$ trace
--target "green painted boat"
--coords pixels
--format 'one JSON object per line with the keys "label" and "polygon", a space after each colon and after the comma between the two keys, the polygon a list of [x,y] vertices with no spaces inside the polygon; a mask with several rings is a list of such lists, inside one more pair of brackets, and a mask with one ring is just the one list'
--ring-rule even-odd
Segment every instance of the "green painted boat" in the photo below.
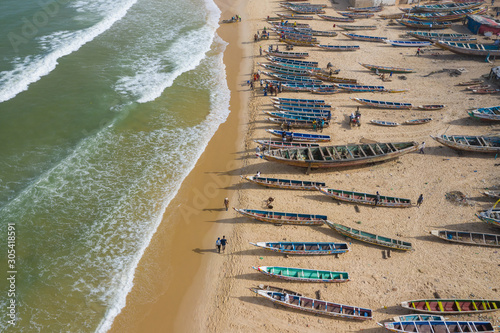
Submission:
{"label": "green painted boat", "polygon": [[377,200],[377,194],[369,194],[361,192],[347,191],[327,188],[323,187],[319,188],[320,192],[337,200],[351,202],[361,204],[384,207],[403,208],[407,208],[412,206],[410,198],[408,199],[393,197],[378,195],[378,203]]}
{"label": "green painted boat", "polygon": [[304,282],[332,282],[336,283],[345,282],[349,281],[349,276],[347,272],[338,272],[323,270],[309,269],[293,268],[289,267],[267,266],[259,266],[257,267],[251,267],[254,269],[266,275],[286,280],[290,280]]}
{"label": "green painted boat", "polygon": [[411,243],[399,240],[381,236],[349,227],[336,223],[326,220],[325,222],[329,227],[343,235],[361,241],[377,245],[394,249],[408,251],[413,250]]}

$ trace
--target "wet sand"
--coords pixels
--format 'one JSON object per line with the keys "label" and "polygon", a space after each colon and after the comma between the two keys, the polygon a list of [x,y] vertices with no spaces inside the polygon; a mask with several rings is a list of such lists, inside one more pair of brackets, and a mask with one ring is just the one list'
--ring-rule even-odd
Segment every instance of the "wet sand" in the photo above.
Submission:
{"label": "wet sand", "polygon": [[[218,31],[219,36],[228,43],[224,56],[224,61],[228,78],[228,86],[231,91],[230,108],[231,112],[226,122],[221,125],[192,171],[184,181],[177,195],[172,201],[165,212],[163,220],[139,264],[134,279],[134,287],[127,297],[127,303],[115,320],[110,332],[203,332],[211,310],[207,306],[213,295],[215,280],[227,254],[217,254],[215,250],[215,239],[225,234],[230,235],[231,224],[222,223],[232,212],[225,212],[223,202],[225,197],[229,197],[231,207],[236,199],[233,184],[238,182],[241,162],[238,158],[243,148],[244,118],[248,96],[248,88],[240,84],[249,75],[250,57],[245,58],[245,45],[241,43],[241,37],[248,33],[243,23],[222,24]],[[221,19],[229,18],[237,13],[244,17],[243,1],[220,0],[218,5],[222,12]],[[229,238],[228,250],[234,241]]]}

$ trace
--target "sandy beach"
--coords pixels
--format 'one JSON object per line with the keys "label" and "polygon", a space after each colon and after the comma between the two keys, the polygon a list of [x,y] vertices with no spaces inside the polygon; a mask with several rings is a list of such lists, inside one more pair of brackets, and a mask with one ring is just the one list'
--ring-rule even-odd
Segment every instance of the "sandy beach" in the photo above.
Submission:
{"label": "sandy beach", "polygon": [[[384,332],[375,323],[408,313],[398,305],[401,301],[436,297],[500,299],[499,251],[492,248],[474,247],[447,243],[429,235],[429,230],[440,229],[495,233],[499,230],[478,220],[474,215],[477,211],[490,208],[494,203],[479,194],[483,189],[499,185],[498,159],[493,156],[473,153],[460,154],[435,142],[428,135],[472,135],[499,134],[499,126],[470,119],[465,111],[474,108],[499,105],[496,95],[474,95],[455,84],[488,74],[492,66],[483,59],[461,56],[432,46],[424,48],[422,56],[416,56],[415,48],[396,48],[387,44],[355,41],[340,34],[336,37],[318,37],[322,44],[359,45],[361,50],[353,52],[329,52],[307,47],[295,47],[294,51],[310,52],[309,61],[318,61],[322,68],[330,61],[342,77],[353,78],[366,85],[382,85],[391,89],[408,89],[403,93],[342,93],[321,96],[308,93],[280,93],[280,97],[325,99],[333,108],[331,125],[322,132],[333,137],[331,144],[353,144],[368,140],[383,142],[426,142],[425,154],[412,153],[390,162],[357,168],[314,170],[307,176],[304,169],[269,162],[255,157],[256,139],[269,139],[266,129],[278,127],[269,123],[263,111],[272,109],[270,98],[263,96],[258,84],[252,92],[245,83],[259,68],[256,62],[267,62],[258,49],[278,44],[277,36],[272,34],[270,39],[254,43],[251,36],[259,30],[271,27],[263,18],[285,10],[276,1],[254,0],[247,3],[223,0],[216,2],[223,12],[222,20],[240,13],[244,22],[221,25],[219,35],[229,44],[224,57],[231,91],[231,116],[219,129],[165,214],[165,223],[161,224],[136,272],[134,288],[127,298],[127,305],[117,317],[111,332],[253,332],[261,329],[270,332]],[[270,196],[275,198],[273,211],[328,215],[329,220],[376,234],[412,242],[414,252],[393,251],[388,259],[385,249],[345,238],[326,226],[275,226],[242,217],[232,210],[225,212],[222,206],[223,199],[229,196],[231,208],[265,209],[264,201]],[[408,198],[415,202],[420,194],[424,195],[423,206],[403,209],[373,207],[339,203],[316,191],[294,191],[264,188],[242,180],[239,176],[252,175],[258,171],[265,177],[322,181],[332,188]],[[319,291],[323,300],[370,308],[374,311],[374,321],[360,322],[335,319],[284,309],[254,295],[248,288],[268,284],[294,290],[312,298]],[[341,284],[311,284],[286,282],[271,279],[251,268],[258,265],[310,268],[349,272],[352,281]],[[352,251],[338,256],[284,256],[253,247],[249,242],[284,241],[348,242]],[[445,109],[434,111],[369,109],[356,103],[351,97],[420,104],[447,104]],[[356,33],[400,39],[407,29],[390,25],[376,16],[352,24],[377,25],[377,30]],[[394,74],[391,82],[383,82],[378,76],[361,66],[357,62],[416,69],[412,74]],[[400,122],[432,116],[431,123],[412,126],[384,127],[368,124],[371,119]],[[306,22],[317,30],[342,31],[330,22],[317,18]],[[226,253],[218,255],[214,250],[215,239],[223,234],[230,240]],[[446,193],[459,190],[469,198],[465,204],[446,200]],[[360,105],[361,128],[349,128],[348,117]],[[326,7],[326,15],[336,15],[335,10],[345,10],[348,2],[342,1]],[[487,319],[498,325],[498,312],[484,316],[456,317],[469,320]],[[445,69],[460,69],[461,75],[452,78]],[[458,33],[467,33],[466,27],[456,24],[452,29]],[[384,9],[383,14],[399,11],[393,6]],[[314,5],[325,1],[310,0]]]}

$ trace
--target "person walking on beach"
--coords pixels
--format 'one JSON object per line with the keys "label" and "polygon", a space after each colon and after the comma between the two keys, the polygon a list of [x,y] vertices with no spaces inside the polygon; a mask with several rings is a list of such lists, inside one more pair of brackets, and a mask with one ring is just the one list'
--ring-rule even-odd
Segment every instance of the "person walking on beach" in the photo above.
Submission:
{"label": "person walking on beach", "polygon": [[223,238],[220,240],[222,248],[222,252],[226,251],[225,250],[226,244],[228,243],[226,238],[225,237],[224,235]]}
{"label": "person walking on beach", "polygon": [[420,56],[420,50],[421,52],[420,46],[418,49],[417,47],[416,56]]}
{"label": "person walking on beach", "polygon": [[419,149],[420,154],[424,154],[425,142],[422,142],[421,146],[420,147],[420,151]]}
{"label": "person walking on beach", "polygon": [[224,204],[226,211],[228,211],[229,203],[229,199],[226,197],[224,200]]}
{"label": "person walking on beach", "polygon": [[221,247],[221,241],[220,236],[216,241],[216,245],[217,253],[220,253]]}
{"label": "person walking on beach", "polygon": [[377,206],[377,205],[380,201],[381,197],[380,199],[380,195],[378,191],[376,193],[375,202],[375,206]]}
{"label": "person walking on beach", "polygon": [[417,207],[420,207],[421,203],[422,205],[423,199],[423,194],[420,194],[420,195],[417,201]]}

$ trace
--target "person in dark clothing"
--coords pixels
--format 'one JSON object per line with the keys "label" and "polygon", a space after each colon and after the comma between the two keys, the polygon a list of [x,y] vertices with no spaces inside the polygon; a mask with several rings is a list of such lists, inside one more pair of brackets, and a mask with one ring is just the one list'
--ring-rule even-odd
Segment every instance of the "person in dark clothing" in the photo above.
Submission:
{"label": "person in dark clothing", "polygon": [[422,205],[423,199],[423,194],[420,194],[420,195],[417,201],[417,207],[420,207],[421,203]]}
{"label": "person in dark clothing", "polygon": [[220,253],[221,247],[221,241],[220,237],[219,237],[216,242],[216,244],[217,252]]}
{"label": "person in dark clothing", "polygon": [[222,248],[222,252],[226,251],[225,250],[226,244],[228,243],[226,238],[225,237],[224,235],[223,238],[220,240]]}
{"label": "person in dark clothing", "polygon": [[380,195],[378,191],[376,193],[375,202],[375,206],[377,206],[380,201],[381,197],[380,199]]}

